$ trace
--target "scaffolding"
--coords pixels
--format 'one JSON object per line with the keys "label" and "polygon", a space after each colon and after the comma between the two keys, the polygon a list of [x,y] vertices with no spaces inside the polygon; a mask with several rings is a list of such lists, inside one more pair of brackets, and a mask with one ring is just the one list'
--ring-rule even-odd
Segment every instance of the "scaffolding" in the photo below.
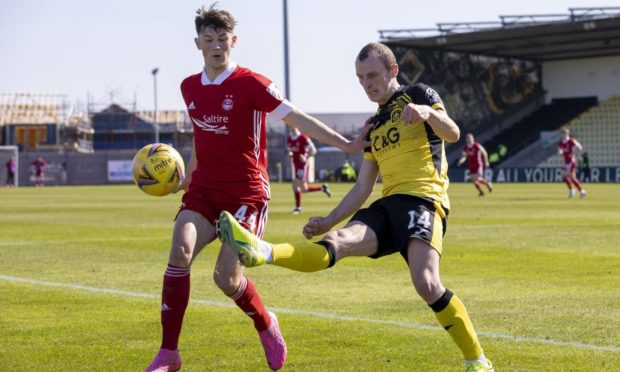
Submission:
{"label": "scaffolding", "polygon": [[19,146],[22,150],[47,148],[52,149],[61,149],[67,146],[82,151],[88,152],[88,135],[92,143],[92,129],[89,129],[88,120],[84,114],[76,111],[72,105],[68,104],[66,95],[45,93],[0,93],[0,119],[1,139],[0,144]]}

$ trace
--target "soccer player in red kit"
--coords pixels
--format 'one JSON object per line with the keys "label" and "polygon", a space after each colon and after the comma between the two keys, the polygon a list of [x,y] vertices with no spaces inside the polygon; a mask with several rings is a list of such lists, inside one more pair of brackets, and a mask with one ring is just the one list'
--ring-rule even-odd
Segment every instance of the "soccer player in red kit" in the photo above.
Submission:
{"label": "soccer player in red kit", "polygon": [[569,198],[573,198],[575,196],[575,192],[573,185],[579,190],[581,198],[585,197],[586,191],[582,186],[576,176],[577,160],[577,155],[583,149],[580,143],[575,139],[570,136],[570,130],[567,128],[563,128],[561,132],[561,139],[558,143],[558,153],[563,156],[565,164],[562,170],[563,172],[563,180],[567,185],[569,189]]}
{"label": "soccer player in red kit", "polygon": [[[181,90],[194,130],[194,141],[186,178],[178,188],[185,191],[175,222],[168,264],[163,280],[161,309],[162,341],[160,350],[145,371],[174,371],[181,367],[178,345],[183,319],[190,296],[190,266],[200,251],[217,237],[217,221],[221,211],[229,211],[242,226],[259,236],[263,235],[267,220],[267,203],[270,197],[266,152],[266,113],[271,115],[321,141],[350,153],[362,150],[368,144],[363,133],[353,141],[349,141],[319,121],[295,107],[281,95],[269,79],[247,68],[239,66],[231,60],[231,51],[238,39],[233,30],[236,22],[229,12],[217,9],[213,3],[208,10],[200,9],[195,19],[197,35],[195,42],[204,60],[204,71],[186,78],[181,85]],[[258,333],[270,368],[276,370],[282,367],[287,354],[287,349],[275,315],[266,309],[253,282],[245,276],[237,255],[225,242],[220,249],[213,273],[214,282],[246,314],[251,318]]]}
{"label": "soccer player in red kit", "polygon": [[47,167],[47,163],[43,158],[42,156],[38,156],[36,160],[31,163],[31,165],[34,170],[34,174],[35,186],[38,187],[43,187],[45,179],[44,178],[44,172]]}
{"label": "soccer player in red kit", "polygon": [[482,145],[474,140],[474,136],[471,132],[466,135],[466,144],[463,151],[462,156],[457,163],[460,167],[467,159],[470,176],[476,188],[479,192],[479,196],[484,196],[484,192],[480,184],[484,184],[490,193],[494,190],[490,181],[484,178],[484,168],[489,167],[488,154]]}
{"label": "soccer player in red kit", "polygon": [[293,169],[293,180],[292,184],[295,201],[295,208],[292,214],[297,214],[301,213],[301,193],[323,191],[329,197],[331,197],[331,192],[326,184],[320,185],[308,185],[308,160],[316,154],[316,148],[311,139],[306,135],[300,132],[297,128],[293,128],[287,139],[287,146]]}

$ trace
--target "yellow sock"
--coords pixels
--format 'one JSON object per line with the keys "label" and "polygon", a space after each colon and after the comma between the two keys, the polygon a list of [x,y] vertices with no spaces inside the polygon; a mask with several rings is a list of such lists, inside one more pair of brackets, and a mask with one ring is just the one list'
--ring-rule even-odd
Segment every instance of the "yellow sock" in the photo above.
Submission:
{"label": "yellow sock", "polygon": [[314,244],[302,243],[297,246],[287,243],[272,245],[273,253],[273,259],[272,264],[288,268],[292,270],[303,272],[313,272],[323,270],[330,266],[330,255],[327,248],[318,244]]}
{"label": "yellow sock", "polygon": [[439,322],[449,334],[462,352],[466,360],[473,360],[479,358],[483,352],[472,323],[469,317],[464,305],[457,296],[447,289],[442,297],[431,306]]}

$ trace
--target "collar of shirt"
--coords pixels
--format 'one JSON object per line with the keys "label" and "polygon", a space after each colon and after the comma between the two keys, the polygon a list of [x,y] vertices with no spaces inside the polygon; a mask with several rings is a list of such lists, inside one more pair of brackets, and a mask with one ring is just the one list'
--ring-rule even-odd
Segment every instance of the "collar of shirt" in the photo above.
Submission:
{"label": "collar of shirt", "polygon": [[207,76],[206,69],[204,66],[202,72],[201,81],[202,85],[219,85],[222,83],[233,73],[237,66],[237,63],[233,62],[230,62],[229,66],[223,71],[211,82]]}

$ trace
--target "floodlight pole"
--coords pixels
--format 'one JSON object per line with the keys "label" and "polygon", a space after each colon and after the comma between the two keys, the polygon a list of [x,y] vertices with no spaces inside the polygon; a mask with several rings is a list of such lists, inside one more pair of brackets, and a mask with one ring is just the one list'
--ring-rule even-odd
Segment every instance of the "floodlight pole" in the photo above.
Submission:
{"label": "floodlight pole", "polygon": [[290,82],[289,59],[289,51],[288,28],[288,11],[287,0],[283,0],[283,18],[284,26],[283,24],[284,30],[284,58],[285,80],[285,96],[290,102],[291,98],[291,94],[289,80]]}
{"label": "floodlight pole", "polygon": [[159,125],[157,115],[158,115],[157,102],[157,79],[156,79],[159,68],[157,67],[152,70],[152,71],[154,86],[154,110],[153,121],[155,132],[155,142],[158,143],[160,138],[159,131]]}

